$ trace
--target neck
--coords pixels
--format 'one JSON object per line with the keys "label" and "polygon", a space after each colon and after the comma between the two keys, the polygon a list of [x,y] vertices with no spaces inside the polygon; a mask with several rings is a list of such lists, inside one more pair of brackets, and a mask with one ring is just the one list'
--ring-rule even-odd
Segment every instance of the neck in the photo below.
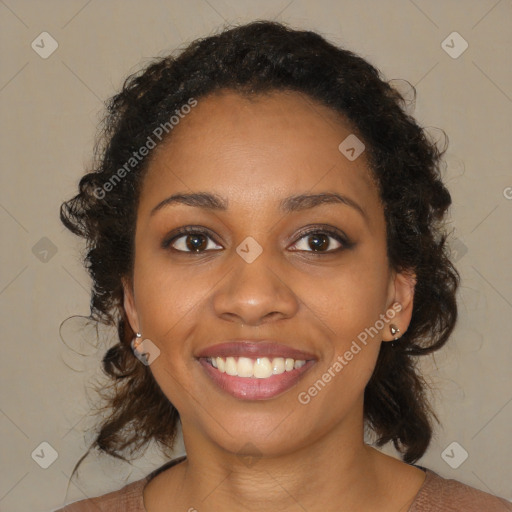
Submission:
{"label": "neck", "polygon": [[188,490],[185,510],[196,510],[200,511],[221,510],[240,511],[249,509],[255,512],[268,511],[271,499],[272,509],[286,511],[299,510],[318,511],[334,510],[338,511],[359,509],[368,504],[368,497],[374,501],[375,492],[381,485],[378,468],[382,455],[363,443],[362,424],[355,428],[333,429],[322,438],[291,452],[277,456],[266,456],[234,454],[222,449],[200,436],[184,437],[187,454],[187,460],[183,473],[182,483]]}

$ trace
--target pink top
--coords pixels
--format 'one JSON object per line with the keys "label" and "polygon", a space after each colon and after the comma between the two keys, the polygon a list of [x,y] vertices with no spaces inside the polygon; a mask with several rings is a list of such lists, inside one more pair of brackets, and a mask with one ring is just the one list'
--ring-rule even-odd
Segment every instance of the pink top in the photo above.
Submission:
{"label": "pink top", "polygon": [[[446,479],[431,470],[420,468],[426,471],[426,478],[407,512],[497,512],[512,511],[512,503],[479,490],[452,479]],[[143,497],[143,489],[148,482],[161,471],[181,461],[185,457],[181,457],[165,464],[142,479],[128,484],[121,489],[95,498],[78,501],[53,512],[147,512],[144,506]]]}

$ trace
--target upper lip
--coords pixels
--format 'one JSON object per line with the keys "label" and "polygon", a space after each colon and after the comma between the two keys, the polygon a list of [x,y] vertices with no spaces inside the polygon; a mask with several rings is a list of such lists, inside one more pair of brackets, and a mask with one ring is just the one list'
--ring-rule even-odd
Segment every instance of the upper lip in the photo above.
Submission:
{"label": "upper lip", "polygon": [[221,357],[246,357],[250,358],[267,357],[275,357],[292,358],[296,360],[309,360],[317,358],[311,353],[296,349],[276,341],[267,339],[263,340],[258,340],[236,339],[209,346],[203,349],[197,354],[196,358]]}

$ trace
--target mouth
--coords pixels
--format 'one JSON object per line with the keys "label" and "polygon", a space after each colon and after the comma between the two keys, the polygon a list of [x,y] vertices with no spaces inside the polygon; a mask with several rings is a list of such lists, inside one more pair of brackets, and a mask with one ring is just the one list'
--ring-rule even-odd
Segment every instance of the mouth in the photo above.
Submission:
{"label": "mouth", "polygon": [[206,359],[207,362],[221,373],[226,373],[227,375],[248,378],[268,379],[273,375],[279,375],[302,367],[306,364],[306,360],[280,357],[273,358],[263,357],[254,359],[246,357],[211,357]]}
{"label": "mouth", "polygon": [[264,400],[276,397],[296,385],[303,376],[316,362],[316,358],[310,354],[272,342],[232,342],[210,347],[199,354],[197,358],[203,369],[212,382],[221,390],[237,398],[245,400]]}

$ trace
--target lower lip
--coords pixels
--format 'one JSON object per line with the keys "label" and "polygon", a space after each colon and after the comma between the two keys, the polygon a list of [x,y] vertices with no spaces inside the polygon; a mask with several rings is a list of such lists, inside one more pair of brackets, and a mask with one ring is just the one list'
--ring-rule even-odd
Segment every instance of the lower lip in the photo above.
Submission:
{"label": "lower lip", "polygon": [[233,396],[239,399],[246,400],[264,400],[273,398],[283,393],[297,384],[302,377],[316,361],[313,360],[307,361],[305,365],[299,368],[266,378],[262,379],[258,378],[248,378],[228,375],[219,371],[210,364],[206,359],[200,358],[199,361],[206,373],[220,389]]}

